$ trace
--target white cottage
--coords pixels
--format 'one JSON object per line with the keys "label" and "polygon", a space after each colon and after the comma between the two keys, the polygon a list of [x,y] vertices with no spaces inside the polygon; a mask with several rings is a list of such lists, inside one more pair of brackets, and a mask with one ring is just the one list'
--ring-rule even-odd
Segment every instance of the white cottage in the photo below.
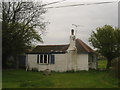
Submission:
{"label": "white cottage", "polygon": [[28,70],[37,69],[39,71],[43,71],[47,69],[52,70],[50,71],[63,72],[70,71],[72,70],[77,71],[84,70],[88,71],[91,67],[91,69],[96,69],[97,67],[97,62],[96,55],[92,49],[82,41],[80,39],[76,39],[74,34],[74,30],[72,28],[70,38],[70,44],[62,45],[39,45],[35,47],[32,51],[32,52],[26,54],[26,69]]}

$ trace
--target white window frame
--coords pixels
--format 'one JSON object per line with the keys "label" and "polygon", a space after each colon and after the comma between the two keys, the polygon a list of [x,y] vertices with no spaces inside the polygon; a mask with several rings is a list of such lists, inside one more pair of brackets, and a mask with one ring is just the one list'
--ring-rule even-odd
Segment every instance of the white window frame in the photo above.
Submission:
{"label": "white window frame", "polygon": [[[51,57],[53,56],[49,54],[38,54],[38,56],[37,56],[37,64],[55,64],[55,60],[54,61],[51,61]],[[44,63],[45,59],[44,59],[45,58],[45,55],[47,55],[47,57],[46,58],[47,60],[46,60],[46,63]],[[41,61],[41,56],[42,56],[42,61]],[[41,62],[43,62],[41,63]],[[49,60],[49,61],[48,61]],[[41,62],[40,61],[41,61]]]}
{"label": "white window frame", "polygon": [[[48,64],[49,57],[48,54],[39,54],[39,64]],[[45,59],[44,60],[45,55],[47,55],[47,59],[46,63],[44,63]],[[40,62],[41,56],[43,56],[42,61],[43,63]]]}

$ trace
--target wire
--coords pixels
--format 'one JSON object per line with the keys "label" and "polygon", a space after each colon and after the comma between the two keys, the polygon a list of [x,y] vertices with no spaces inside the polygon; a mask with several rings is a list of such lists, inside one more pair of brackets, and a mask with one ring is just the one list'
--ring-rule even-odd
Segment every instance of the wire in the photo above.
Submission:
{"label": "wire", "polygon": [[80,4],[75,4],[62,6],[50,7],[45,7],[48,9],[57,8],[70,7],[78,6],[89,5],[101,4],[105,4],[112,3],[115,1],[111,2],[102,2],[92,3]]}
{"label": "wire", "polygon": [[54,4],[64,2],[62,1],[67,1],[65,0],[61,0],[59,1],[53,2],[41,5],[44,6],[46,6]]}

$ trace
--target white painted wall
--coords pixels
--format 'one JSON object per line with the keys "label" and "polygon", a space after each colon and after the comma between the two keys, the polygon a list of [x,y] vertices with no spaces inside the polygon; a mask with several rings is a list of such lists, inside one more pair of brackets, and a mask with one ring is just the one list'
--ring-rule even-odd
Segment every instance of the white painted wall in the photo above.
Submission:
{"label": "white painted wall", "polygon": [[31,71],[32,69],[33,68],[38,68],[37,59],[37,55],[35,54],[28,54],[27,57],[28,66]]}
{"label": "white painted wall", "polygon": [[70,50],[69,52],[68,50],[67,57],[67,69],[68,71],[72,70],[76,71],[77,69],[77,65],[76,67],[77,63],[77,51],[75,50]]}
{"label": "white painted wall", "polygon": [[75,46],[76,39],[75,35],[70,35],[70,45],[68,49],[68,51],[71,50],[76,50],[76,44]]}
{"label": "white painted wall", "polygon": [[57,71],[62,72],[67,71],[67,54],[55,54],[55,66],[54,70]]}
{"label": "white painted wall", "polygon": [[66,63],[67,64],[66,54],[54,54],[55,56],[55,64],[47,64],[49,65],[45,64],[39,64],[39,69],[37,70],[42,71],[44,71],[46,69],[50,69],[52,71],[61,72],[65,72],[67,69]]}
{"label": "white painted wall", "polygon": [[66,57],[67,59],[67,54],[54,54],[55,56],[55,64],[37,64],[37,54],[28,54],[27,57],[28,55],[27,60],[28,60],[27,63],[28,61],[29,70],[32,70],[32,68],[37,68],[39,72],[40,71],[43,71],[47,69],[49,69],[53,71],[59,72],[63,72],[67,71],[67,61]]}
{"label": "white painted wall", "polygon": [[77,54],[77,70],[87,70],[88,71],[89,70],[88,63],[88,54]]}
{"label": "white painted wall", "polygon": [[74,69],[75,66],[76,68],[76,70],[88,70],[88,54],[78,54],[74,57],[76,57],[76,61],[72,61],[75,60],[70,57],[71,54],[69,53],[65,53],[67,54],[54,54],[55,56],[55,64],[37,64],[37,54],[28,54],[27,60],[28,59],[29,70],[32,70],[32,68],[37,68],[39,72],[40,71],[43,71],[47,69],[50,69],[51,71],[62,72],[69,71]]}

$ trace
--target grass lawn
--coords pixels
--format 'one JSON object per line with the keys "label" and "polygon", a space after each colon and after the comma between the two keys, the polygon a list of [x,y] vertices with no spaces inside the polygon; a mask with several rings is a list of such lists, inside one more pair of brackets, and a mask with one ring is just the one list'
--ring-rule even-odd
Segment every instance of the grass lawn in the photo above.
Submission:
{"label": "grass lawn", "polygon": [[2,71],[0,69],[0,90],[2,87],[2,72],[1,74]]}
{"label": "grass lawn", "polygon": [[3,84],[2,82],[3,88],[116,88],[118,87],[117,82],[118,84],[118,80],[114,77],[110,75],[108,71],[97,71],[93,70],[87,71],[75,72],[68,72],[64,73],[52,72],[53,73],[49,76],[44,76],[42,72],[27,72],[24,70],[21,69],[17,70],[3,70]]}

